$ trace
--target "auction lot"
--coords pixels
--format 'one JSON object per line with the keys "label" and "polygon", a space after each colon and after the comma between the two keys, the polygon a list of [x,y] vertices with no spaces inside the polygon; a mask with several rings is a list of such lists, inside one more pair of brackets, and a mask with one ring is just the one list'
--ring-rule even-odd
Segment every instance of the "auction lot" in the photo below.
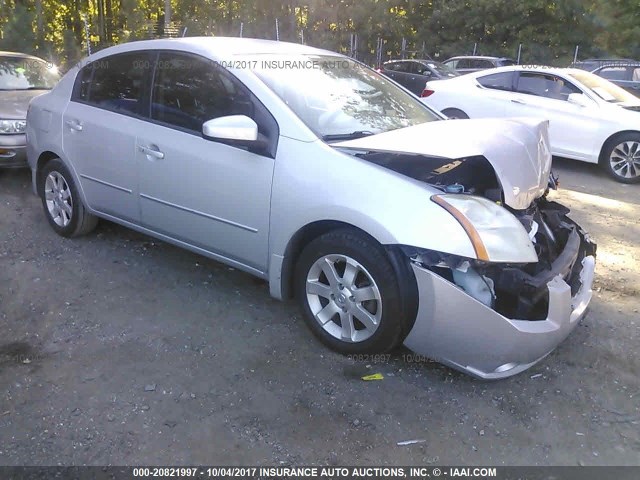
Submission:
{"label": "auction lot", "polygon": [[[490,383],[477,380],[403,351],[359,361],[330,352],[315,340],[304,324],[296,305],[270,299],[267,284],[241,272],[102,220],[95,233],[71,241],[55,234],[45,219],[39,199],[32,194],[28,170],[0,172],[0,464],[7,465],[208,465],[419,465],[635,465],[640,458],[640,193],[639,186],[615,183],[593,165],[555,159],[555,171],[560,174],[561,190],[553,195],[572,209],[572,217],[593,235],[599,245],[594,297],[589,313],[570,337],[552,354],[530,370],[505,380]],[[381,372],[383,381],[362,381],[361,376]],[[397,445],[406,440],[425,440],[408,445]]]}

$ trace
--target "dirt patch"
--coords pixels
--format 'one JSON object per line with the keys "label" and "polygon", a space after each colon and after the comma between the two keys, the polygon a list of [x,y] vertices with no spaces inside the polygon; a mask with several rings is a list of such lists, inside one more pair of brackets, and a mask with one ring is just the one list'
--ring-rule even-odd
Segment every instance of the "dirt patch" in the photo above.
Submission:
{"label": "dirt patch", "polygon": [[[481,382],[400,350],[375,362],[355,362],[326,350],[308,332],[295,305],[270,299],[267,285],[235,270],[104,221],[91,236],[70,240],[58,237],[46,223],[39,200],[31,194],[28,171],[0,172],[0,418],[0,464],[77,465],[178,464],[381,464],[638,465],[640,446],[640,342],[637,294],[640,187],[618,185],[590,166],[568,161],[556,161],[563,189],[556,196],[575,210],[571,215],[599,241],[596,291],[590,312],[572,335],[549,357],[524,374],[499,382]],[[361,373],[381,373],[385,380],[364,382]],[[416,438],[426,442],[402,446],[397,443]]]}

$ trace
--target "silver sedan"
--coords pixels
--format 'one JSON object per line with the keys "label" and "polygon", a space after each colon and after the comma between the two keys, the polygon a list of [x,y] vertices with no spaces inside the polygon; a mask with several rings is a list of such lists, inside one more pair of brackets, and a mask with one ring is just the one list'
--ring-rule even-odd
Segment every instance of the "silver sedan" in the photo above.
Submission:
{"label": "silver sedan", "polygon": [[28,153],[35,191],[41,198],[47,220],[58,234],[69,237],[89,233],[101,217],[233,266],[269,281],[270,294],[277,299],[297,298],[311,331],[330,348],[346,354],[385,352],[403,343],[413,351],[481,378],[503,378],[522,371],[551,352],[575,327],[591,299],[596,246],[560,205],[547,199],[551,164],[546,122],[506,120],[448,121],[392,81],[361,64],[336,53],[282,42],[216,37],[136,42],[105,49],[70,69],[54,90],[32,101],[27,121]]}
{"label": "silver sedan", "polygon": [[27,162],[25,146],[26,142],[25,136],[27,108],[31,99],[51,89],[56,83],[60,77],[56,67],[39,58],[20,53],[0,51],[0,168],[27,167]]}

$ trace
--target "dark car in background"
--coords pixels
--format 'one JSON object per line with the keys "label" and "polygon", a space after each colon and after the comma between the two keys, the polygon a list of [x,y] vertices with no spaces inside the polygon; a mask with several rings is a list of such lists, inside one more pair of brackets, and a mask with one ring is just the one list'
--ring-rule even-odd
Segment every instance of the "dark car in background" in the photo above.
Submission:
{"label": "dark car in background", "polygon": [[[594,68],[587,68],[580,67],[608,80],[632,93],[637,96],[640,96],[640,61],[620,59],[606,62],[599,62]],[[592,67],[595,62],[586,65]]]}
{"label": "dark car in background", "polygon": [[60,76],[55,66],[37,57],[19,53],[0,51],[0,167],[28,167],[25,148],[26,144],[26,123],[27,109],[31,99],[51,89],[58,81]]}
{"label": "dark car in background", "polygon": [[427,81],[446,79],[455,77],[460,74],[454,70],[438,61],[413,59],[406,60],[391,60],[384,63],[379,70],[379,72],[391,78],[417,95],[420,95],[424,88]]}
{"label": "dark car in background", "polygon": [[504,57],[482,56],[475,56],[458,56],[452,57],[444,61],[443,64],[458,71],[461,74],[469,73],[486,69],[494,68],[498,67],[515,65],[516,63],[513,59]]}
{"label": "dark car in background", "polygon": [[633,62],[637,61],[632,59],[626,58],[591,58],[587,59],[574,62],[568,67],[573,68],[577,68],[588,71],[592,72],[597,69],[604,66],[619,63],[624,63]]}

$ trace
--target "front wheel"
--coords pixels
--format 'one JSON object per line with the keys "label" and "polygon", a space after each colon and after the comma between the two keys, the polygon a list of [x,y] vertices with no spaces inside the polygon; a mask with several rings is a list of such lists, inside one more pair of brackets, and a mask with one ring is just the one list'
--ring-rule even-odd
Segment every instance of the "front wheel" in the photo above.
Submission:
{"label": "front wheel", "polygon": [[305,315],[305,320],[312,332],[328,347],[343,354],[376,353],[386,352],[399,344],[406,336],[408,319],[402,307],[402,296],[396,274],[382,246],[369,237],[355,230],[346,229],[329,232],[310,242],[302,253],[296,267],[295,278],[296,296]]}
{"label": "front wheel", "polygon": [[615,137],[606,142],[603,148],[600,160],[601,165],[609,175],[617,181],[623,183],[636,183],[640,182],[640,133],[629,132],[631,133],[622,134]]}
{"label": "front wheel", "polygon": [[60,235],[66,237],[72,237],[85,234],[94,229],[97,223],[97,217],[87,212],[86,208],[83,204],[72,176],[62,161],[57,158],[48,162],[41,171],[41,180],[39,184],[39,192],[47,219],[54,230]]}

